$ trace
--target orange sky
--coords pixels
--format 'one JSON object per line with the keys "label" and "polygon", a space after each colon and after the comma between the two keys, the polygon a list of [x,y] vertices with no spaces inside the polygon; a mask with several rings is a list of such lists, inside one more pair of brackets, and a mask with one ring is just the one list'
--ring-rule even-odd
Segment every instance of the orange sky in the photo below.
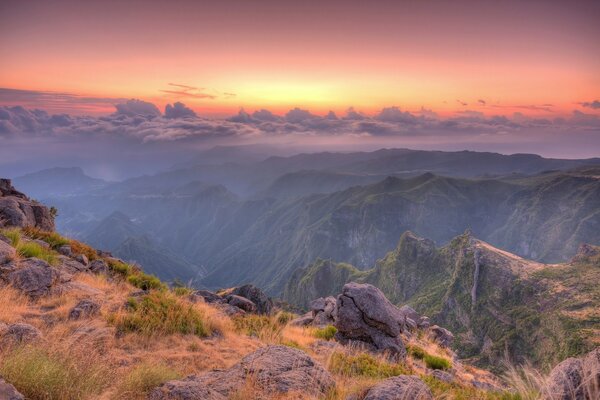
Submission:
{"label": "orange sky", "polygon": [[[72,113],[111,113],[111,98],[140,98],[163,106],[179,100],[203,115],[229,115],[243,107],[249,110],[266,108],[279,113],[296,106],[321,114],[331,109],[340,113],[351,106],[369,114],[391,104],[413,112],[423,107],[444,115],[466,110],[508,115],[518,111],[528,115],[551,116],[565,115],[600,96],[600,7],[597,1],[554,2],[546,1],[506,2],[478,1],[437,2],[427,1],[384,1],[372,2],[332,1],[276,2],[224,1],[213,4],[197,1],[113,1],[93,2],[71,1],[3,1],[0,6],[0,88],[58,92],[106,100],[53,102],[36,99],[25,105]],[[2,97],[2,104],[17,104]]]}

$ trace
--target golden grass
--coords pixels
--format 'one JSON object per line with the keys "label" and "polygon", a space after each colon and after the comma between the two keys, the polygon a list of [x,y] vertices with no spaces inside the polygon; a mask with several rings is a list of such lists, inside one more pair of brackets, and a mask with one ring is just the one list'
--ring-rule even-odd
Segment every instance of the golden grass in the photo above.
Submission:
{"label": "golden grass", "polygon": [[116,399],[142,400],[146,398],[150,391],[165,382],[172,380],[181,378],[182,374],[162,362],[152,363],[146,361],[134,366],[129,370],[118,386],[113,397]]}
{"label": "golden grass", "polygon": [[0,309],[0,322],[11,323],[19,322],[23,319],[23,315],[27,313],[29,309],[29,298],[21,292],[9,286],[0,286]]}

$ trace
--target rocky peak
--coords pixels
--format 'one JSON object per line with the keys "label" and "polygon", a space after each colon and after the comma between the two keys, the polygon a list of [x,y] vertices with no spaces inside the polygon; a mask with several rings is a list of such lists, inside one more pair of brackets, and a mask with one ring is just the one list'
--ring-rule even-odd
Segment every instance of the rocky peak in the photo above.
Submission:
{"label": "rocky peak", "polygon": [[0,227],[35,227],[47,231],[53,231],[55,226],[54,223],[54,217],[48,208],[34,200],[29,199],[26,195],[20,192],[13,187],[11,180],[7,179],[0,179]]}

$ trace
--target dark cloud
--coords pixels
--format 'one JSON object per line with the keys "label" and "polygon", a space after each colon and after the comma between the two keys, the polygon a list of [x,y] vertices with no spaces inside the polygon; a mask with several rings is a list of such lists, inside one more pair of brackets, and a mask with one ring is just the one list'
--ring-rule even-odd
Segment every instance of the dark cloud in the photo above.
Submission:
{"label": "dark cloud", "polygon": [[197,117],[196,113],[191,109],[187,107],[181,102],[176,102],[172,105],[168,104],[165,107],[165,118],[171,119],[176,118]]}
{"label": "dark cloud", "polygon": [[584,107],[586,107],[594,109],[600,109],[600,100],[595,100],[590,102],[586,102],[578,103]]}

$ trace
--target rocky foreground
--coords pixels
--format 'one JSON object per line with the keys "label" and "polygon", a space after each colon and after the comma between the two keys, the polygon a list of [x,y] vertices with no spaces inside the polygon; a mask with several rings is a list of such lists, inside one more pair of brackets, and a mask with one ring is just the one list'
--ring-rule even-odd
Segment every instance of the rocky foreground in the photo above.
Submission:
{"label": "rocky foreground", "polygon": [[517,379],[502,379],[459,360],[451,347],[455,335],[409,307],[397,307],[374,284],[346,282],[335,296],[316,298],[309,302],[310,312],[300,316],[292,314],[252,284],[214,292],[183,287],[170,287],[136,266],[54,232],[52,212],[13,188],[6,179],[0,185],[0,399],[210,399],[360,399],[364,400],[423,399],[515,399],[540,397],[550,399],[597,399],[600,391],[600,348],[580,358],[565,359],[535,385],[524,388]]}

